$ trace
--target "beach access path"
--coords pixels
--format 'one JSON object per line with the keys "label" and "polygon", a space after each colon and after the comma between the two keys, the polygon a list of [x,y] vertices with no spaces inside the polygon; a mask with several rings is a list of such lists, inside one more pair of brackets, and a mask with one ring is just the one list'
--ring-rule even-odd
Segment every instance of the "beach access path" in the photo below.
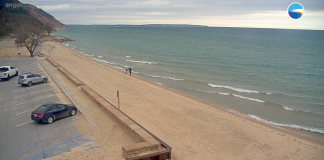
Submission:
{"label": "beach access path", "polygon": [[94,61],[85,56],[81,55],[66,47],[56,42],[44,42],[42,46],[43,53],[49,56],[87,85],[112,103],[117,106],[117,102],[116,91],[119,90],[120,96],[121,110],[172,147],[172,159],[177,160],[183,159],[188,160],[206,159],[210,160],[215,159],[288,159],[294,160],[303,159],[323,159],[324,151],[323,145],[302,137],[272,127],[266,126],[224,111],[215,108],[171,91],[149,82],[147,82],[135,76],[130,76],[121,71],[115,69]]}

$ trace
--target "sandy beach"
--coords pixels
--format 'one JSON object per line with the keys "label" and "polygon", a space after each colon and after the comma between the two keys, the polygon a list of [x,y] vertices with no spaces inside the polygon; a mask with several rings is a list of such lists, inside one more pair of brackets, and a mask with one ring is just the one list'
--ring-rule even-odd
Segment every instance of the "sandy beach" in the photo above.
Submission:
{"label": "sandy beach", "polygon": [[42,46],[44,52],[52,57],[56,61],[90,87],[114,104],[117,105],[116,91],[119,90],[121,95],[121,110],[145,127],[172,147],[172,159],[184,159],[188,160],[192,159],[295,159],[322,159],[324,154],[324,148],[321,143],[289,133],[273,127],[260,124],[252,121],[215,108],[168,90],[152,83],[143,80],[135,76],[129,76],[123,72],[94,61],[85,56],[81,55],[66,47],[56,42],[45,42]]}
{"label": "sandy beach", "polygon": [[[27,58],[30,57],[30,54],[25,46],[19,46],[17,49],[17,46],[14,41],[14,40],[7,39],[7,40],[2,41],[0,45],[0,58]],[[18,53],[21,53],[19,57]]]}

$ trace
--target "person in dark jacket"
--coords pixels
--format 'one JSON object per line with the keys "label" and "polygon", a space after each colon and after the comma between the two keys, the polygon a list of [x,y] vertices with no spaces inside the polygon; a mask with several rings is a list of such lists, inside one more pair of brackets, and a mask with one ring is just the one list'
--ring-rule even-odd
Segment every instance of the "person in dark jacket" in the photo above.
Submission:
{"label": "person in dark jacket", "polygon": [[131,66],[128,70],[131,77],[131,75],[132,67],[131,69]]}

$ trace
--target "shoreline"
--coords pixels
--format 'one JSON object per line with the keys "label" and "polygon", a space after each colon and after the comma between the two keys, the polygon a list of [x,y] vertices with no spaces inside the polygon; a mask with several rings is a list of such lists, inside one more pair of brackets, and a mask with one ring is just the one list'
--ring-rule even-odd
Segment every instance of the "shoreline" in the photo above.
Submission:
{"label": "shoreline", "polygon": [[[242,135],[249,137],[252,135],[255,137],[262,136],[257,139],[257,144],[265,144],[268,142],[260,142],[263,141],[268,141],[262,138],[262,137],[266,136],[269,132],[272,135],[270,139],[272,139],[270,143],[274,146],[275,150],[281,148],[280,144],[274,143],[276,141],[281,144],[281,141],[276,139],[280,139],[283,137],[288,137],[294,141],[289,143],[300,142],[304,142],[305,144],[309,144],[314,145],[318,147],[323,148],[323,143],[311,139],[306,137],[304,138],[281,129],[270,125],[260,123],[250,119],[244,118],[224,110],[219,109],[205,103],[198,101],[197,100],[182,94],[177,93],[172,90],[149,81],[137,76],[132,76],[131,78],[133,83],[138,82],[150,87],[155,86],[150,89],[158,90],[159,93],[167,94],[165,95],[157,95],[163,97],[168,97],[168,95],[172,95],[177,97],[178,101],[183,101],[179,102],[173,101],[179,104],[183,103],[194,104],[189,106],[183,105],[185,106],[179,107],[182,109],[172,107],[162,108],[157,108],[152,112],[149,108],[141,106],[136,106],[135,108],[139,107],[139,109],[134,109],[134,107],[130,106],[124,102],[125,100],[122,101],[122,110],[124,111],[133,118],[135,117],[140,124],[144,124],[143,126],[151,131],[159,137],[164,140],[169,144],[175,149],[173,153],[177,156],[174,157],[176,158],[188,152],[181,150],[181,145],[188,143],[186,141],[178,142],[178,140],[173,137],[167,136],[169,134],[159,128],[164,128],[168,125],[162,123],[166,123],[167,119],[161,121],[157,121],[153,119],[150,119],[155,123],[150,123],[148,118],[140,112],[143,108],[149,109],[148,112],[152,114],[156,112],[160,112],[166,109],[172,112],[168,112],[168,114],[173,114],[173,112],[180,113],[179,111],[185,111],[190,114],[179,115],[174,118],[175,121],[176,117],[180,117],[179,121],[173,125],[169,126],[171,130],[171,134],[176,134],[175,137],[180,136],[182,132],[186,134],[191,133],[187,136],[191,137],[197,134],[197,128],[191,128],[195,126],[203,130],[210,130],[205,134],[214,133],[212,137],[208,136],[207,139],[212,142],[205,142],[208,144],[215,142],[214,138],[215,139],[219,138],[216,134],[221,134],[221,132],[227,132],[231,135],[228,138],[226,135],[225,140],[215,140],[218,141],[222,141],[224,146],[229,146],[227,145],[233,146],[226,142],[230,139],[237,139],[237,143],[241,144],[248,143],[246,144],[254,143],[255,138],[249,140],[253,141],[251,142],[247,139],[242,139]],[[63,44],[56,45],[52,43],[51,45],[56,46],[60,52],[51,53],[51,57],[56,58],[58,62],[63,64],[66,69],[67,65],[71,70],[71,68],[65,59],[69,59],[73,55],[79,57],[85,61],[90,61],[89,65],[93,64],[96,66],[104,66],[108,68],[97,68],[103,71],[101,72],[106,72],[110,74],[113,72],[115,72],[113,75],[116,76],[116,71],[120,74],[119,76],[125,77],[130,75],[125,76],[124,72],[113,67],[100,63],[98,63],[94,60],[86,56],[76,52],[70,48],[62,45]],[[207,120],[209,125],[212,125],[217,128],[220,127],[224,129],[217,130],[211,129],[207,127],[208,125],[204,124],[204,122],[196,122],[196,120],[201,121],[201,119]],[[108,95],[112,93],[103,94],[101,89],[99,94],[106,95],[105,98],[114,103],[114,101],[110,96],[115,97],[116,94]],[[188,142],[192,147],[198,145],[202,141],[191,141],[192,142]],[[219,116],[222,121],[225,120],[229,122],[222,123],[218,125],[212,123],[216,123]],[[71,56],[67,55],[68,53],[63,54],[59,55],[63,51],[67,50],[72,54]],[[179,123],[185,119],[189,120],[187,118],[191,119],[188,124],[184,123]],[[185,127],[185,129],[180,128],[180,131],[175,130],[178,124],[181,126]],[[190,128],[190,123],[197,123],[197,124],[201,123],[202,126],[199,127],[193,124]],[[214,155],[214,150],[210,150],[206,153],[209,155]],[[262,132],[257,134],[248,134],[245,132]],[[80,75],[80,71],[75,68],[74,72]],[[196,118],[197,115],[207,116],[207,119],[203,117]],[[243,132],[240,134],[231,133],[234,132]],[[234,126],[233,130],[227,127]],[[153,124],[158,124],[162,126],[159,127]],[[75,63],[79,63],[79,60],[75,60]],[[249,128],[254,130],[253,131],[249,131],[248,127]],[[76,76],[84,81],[86,81],[80,77]],[[261,152],[256,152],[256,154],[261,154]],[[186,130],[191,130],[190,132],[186,132]],[[201,137],[197,139],[206,139]],[[201,146],[196,149],[200,150]],[[217,151],[218,146],[214,149]],[[63,60],[61,56],[65,56]],[[87,80],[88,82],[92,82],[91,80]],[[128,88],[133,86],[126,86]],[[239,123],[242,125],[235,125]],[[196,119],[193,122],[192,119]],[[244,155],[248,153],[242,153]],[[94,83],[90,85],[95,85]],[[183,138],[178,137],[183,140]],[[105,81],[109,81],[108,79]],[[291,147],[286,146],[289,148]],[[180,153],[179,148],[181,151]],[[216,119],[215,120],[210,119]],[[122,80],[125,81],[127,80]],[[105,86],[108,87],[110,86]],[[97,88],[99,87],[94,87]],[[121,92],[124,93],[126,92]],[[162,118],[164,117],[159,117]],[[217,144],[212,144],[215,145]]]}
{"label": "shoreline", "polygon": [[[190,94],[183,91],[174,87],[170,87],[166,86],[163,83],[162,85],[156,84],[159,82],[150,81],[147,79],[145,79],[145,76],[136,73],[131,75],[134,77],[144,82],[145,83],[149,83],[156,86],[164,89],[170,92],[172,92],[198,102],[210,107],[214,107],[217,111],[226,112],[226,113],[234,115],[254,123],[256,123],[269,128],[277,130],[281,132],[285,132],[286,134],[290,134],[294,136],[296,136],[305,140],[308,140],[313,143],[320,145],[324,147],[324,137],[321,133],[317,133],[305,130],[286,127],[282,126],[278,126],[255,120],[245,116],[241,115],[228,111],[229,108],[220,104],[209,102],[208,101]],[[95,60],[90,56],[84,55],[69,47],[71,46],[62,45],[64,43],[60,43],[61,46],[66,48],[73,52],[92,61],[96,63],[98,63],[115,70],[123,74],[124,74],[123,70],[119,69],[121,67],[103,63]]]}
{"label": "shoreline", "polygon": [[[229,114],[243,118],[246,120],[265,126],[270,128],[271,129],[275,129],[286,133],[287,134],[291,134],[300,138],[303,138],[304,140],[308,140],[312,142],[315,142],[316,144],[324,146],[324,134],[310,131],[302,129],[298,129],[284,126],[279,126],[256,120],[252,118],[251,118],[244,114],[239,112],[237,113],[231,112],[232,109],[224,105],[207,100],[197,96],[192,95],[178,88],[170,86],[166,86],[165,84],[160,85],[159,82],[155,82],[145,78],[145,76],[140,74],[135,73],[131,76],[137,78],[137,79],[142,81],[146,83],[149,83],[156,86],[156,87],[160,87],[170,92],[172,92],[193,100],[197,101],[207,106],[214,107],[216,110],[225,112]],[[96,60],[94,60],[99,58],[95,57],[93,60],[94,57],[82,54],[76,49],[77,50],[72,49],[69,45],[64,45],[64,43],[60,43],[61,46],[66,48],[68,49],[75,54],[79,55],[88,59],[96,63],[98,63],[120,72],[120,73],[125,74],[123,70],[121,70],[122,67],[104,63]],[[238,111],[233,110],[236,112]]]}

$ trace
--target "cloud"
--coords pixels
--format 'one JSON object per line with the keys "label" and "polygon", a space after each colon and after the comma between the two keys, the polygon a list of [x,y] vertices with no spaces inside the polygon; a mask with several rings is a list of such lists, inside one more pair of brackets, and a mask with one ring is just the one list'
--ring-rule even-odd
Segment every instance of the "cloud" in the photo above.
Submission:
{"label": "cloud", "polygon": [[313,0],[309,0],[302,3],[305,8],[305,13],[302,19],[296,21],[292,21],[287,14],[287,6],[293,2],[290,0],[274,0],[270,2],[267,0],[214,0],[90,0],[68,0],[21,0],[25,3],[30,3],[48,12],[61,21],[66,24],[147,24],[151,23],[172,24],[193,24],[215,26],[257,27],[262,27],[269,28],[276,27],[280,28],[285,27],[300,28],[309,27],[309,29],[320,28],[324,29],[323,20],[323,15],[324,1]]}
{"label": "cloud", "polygon": [[56,10],[54,11],[61,10],[65,10],[70,8],[70,4],[63,4],[61,5],[45,5],[41,6],[43,5],[37,6],[37,7],[47,11]]}

